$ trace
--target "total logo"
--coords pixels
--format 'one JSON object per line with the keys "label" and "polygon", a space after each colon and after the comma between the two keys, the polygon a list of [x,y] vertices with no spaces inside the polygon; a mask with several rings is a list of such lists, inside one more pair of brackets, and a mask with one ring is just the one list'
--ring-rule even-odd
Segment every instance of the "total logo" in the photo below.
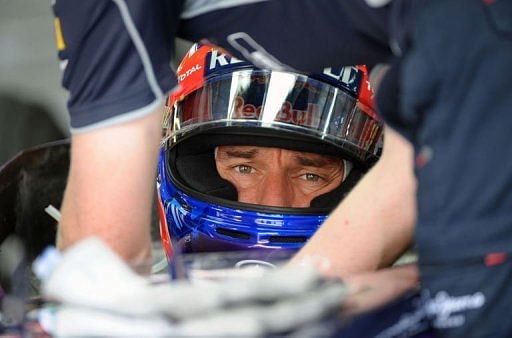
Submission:
{"label": "total logo", "polygon": [[183,72],[179,68],[178,78],[179,82],[181,82],[185,80],[188,77],[198,71],[202,69],[202,66],[199,64],[197,64],[195,65]]}

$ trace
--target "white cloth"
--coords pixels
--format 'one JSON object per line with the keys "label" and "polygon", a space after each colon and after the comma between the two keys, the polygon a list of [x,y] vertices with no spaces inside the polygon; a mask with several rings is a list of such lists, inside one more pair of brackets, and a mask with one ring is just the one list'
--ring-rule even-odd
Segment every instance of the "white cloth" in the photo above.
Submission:
{"label": "white cloth", "polygon": [[54,263],[54,269],[42,283],[43,297],[57,302],[58,306],[43,310],[42,315],[47,330],[55,337],[148,337],[191,336],[263,336],[276,333],[288,333],[313,326],[322,319],[335,314],[340,310],[346,289],[340,281],[325,281],[313,269],[279,269],[260,278],[248,280],[232,280],[216,284],[196,285],[183,281],[153,285],[147,279],[136,274],[116,255],[99,240],[89,239],[79,243],[62,254],[60,261]]}

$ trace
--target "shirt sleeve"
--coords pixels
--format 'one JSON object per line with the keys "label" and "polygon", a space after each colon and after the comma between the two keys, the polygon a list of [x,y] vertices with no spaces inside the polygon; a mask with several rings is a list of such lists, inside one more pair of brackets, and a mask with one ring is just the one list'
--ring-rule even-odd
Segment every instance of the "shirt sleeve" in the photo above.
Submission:
{"label": "shirt sleeve", "polygon": [[[178,33],[186,39],[198,41],[205,38],[214,44],[222,46],[235,56],[249,61],[260,67],[279,69],[293,69],[305,72],[318,72],[327,67],[336,67],[359,64],[371,65],[385,61],[392,55],[388,43],[388,25],[389,7],[377,8],[369,8],[363,0],[270,0],[266,1],[232,0],[214,0],[219,9],[207,11],[184,11]],[[220,8],[222,3],[229,3],[233,6]]]}
{"label": "shirt sleeve", "polygon": [[379,115],[387,124],[411,142],[414,135],[414,133],[411,129],[410,121],[407,121],[401,113],[401,94],[400,96],[401,88],[400,83],[401,71],[401,59],[396,58],[390,63],[389,67],[376,87],[375,100],[376,107]]}
{"label": "shirt sleeve", "polygon": [[131,0],[56,0],[53,6],[58,54],[63,72],[62,84],[69,92],[68,106],[72,132],[81,132],[141,117],[153,110],[167,93],[177,84],[169,64],[181,6],[179,1],[153,0],[149,1]]}

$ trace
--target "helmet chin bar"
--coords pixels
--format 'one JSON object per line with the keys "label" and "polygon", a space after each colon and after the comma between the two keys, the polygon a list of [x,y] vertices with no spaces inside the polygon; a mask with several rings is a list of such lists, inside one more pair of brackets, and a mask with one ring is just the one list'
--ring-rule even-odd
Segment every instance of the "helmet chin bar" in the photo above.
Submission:
{"label": "helmet chin bar", "polygon": [[168,231],[173,250],[172,257],[167,256],[171,262],[182,253],[192,253],[247,250],[272,251],[277,249],[297,250],[305,243],[325,220],[327,216],[326,211],[313,214],[314,208],[302,208],[304,209],[266,207],[230,201],[198,193],[192,194],[173,182],[176,180],[168,175],[169,171],[164,171],[162,167],[168,165],[162,159],[166,157],[166,153],[161,150],[159,167],[160,183],[159,190]]}

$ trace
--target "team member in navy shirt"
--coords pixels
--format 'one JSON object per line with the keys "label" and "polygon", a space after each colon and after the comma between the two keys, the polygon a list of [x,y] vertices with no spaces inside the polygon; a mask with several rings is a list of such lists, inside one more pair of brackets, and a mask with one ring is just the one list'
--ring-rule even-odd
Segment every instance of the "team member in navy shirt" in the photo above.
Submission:
{"label": "team member in navy shirt", "polygon": [[169,65],[175,36],[193,40],[206,39],[229,49],[233,54],[250,60],[260,66],[282,69],[321,70],[326,66],[349,65],[361,63],[372,64],[389,56],[391,52],[387,45],[387,9],[369,9],[362,0],[332,0],[304,1],[290,0],[268,1],[255,0],[221,1],[175,1],[103,0],[56,0],[54,5],[57,45],[63,71],[63,85],[70,93],[68,105],[71,118],[72,148],[70,173],[63,203],[58,242],[62,249],[84,237],[93,234],[103,238],[127,260],[141,261],[148,257],[150,248],[149,229],[150,207],[154,191],[153,184],[160,133],[160,122],[163,98],[175,87],[177,82]]}
{"label": "team member in navy shirt", "polygon": [[[384,150],[381,160],[348,197],[308,244],[301,256],[319,252],[331,258],[340,273],[345,269],[343,263],[333,258],[365,245],[368,253],[357,257],[363,269],[377,267],[389,262],[389,253],[402,242],[396,239],[399,232],[411,234],[416,225],[414,236],[419,255],[419,266],[426,311],[439,335],[450,337],[509,337],[512,333],[512,324],[502,318],[512,300],[510,249],[512,241],[512,194],[512,161],[509,146],[512,98],[507,92],[512,64],[512,3],[508,1],[465,1],[463,8],[458,0],[412,2],[419,6],[412,20],[412,28],[397,45],[401,55],[378,89],[378,106],[387,123]],[[348,247],[335,249],[335,239],[352,234],[357,240]]]}

